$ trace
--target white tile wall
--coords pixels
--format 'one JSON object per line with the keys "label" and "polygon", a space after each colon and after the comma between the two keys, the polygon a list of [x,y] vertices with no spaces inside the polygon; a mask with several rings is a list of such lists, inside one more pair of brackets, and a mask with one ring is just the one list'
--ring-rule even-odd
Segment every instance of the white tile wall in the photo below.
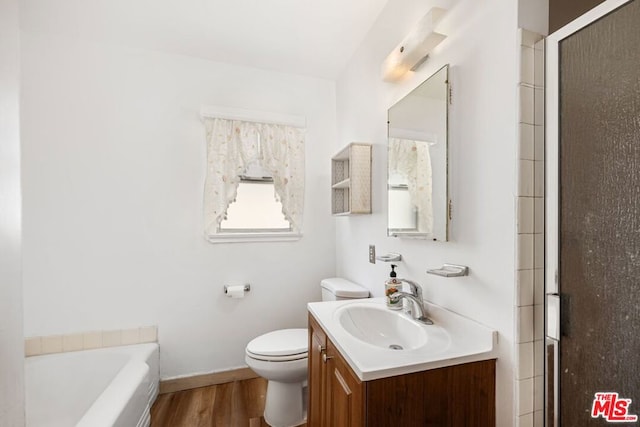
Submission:
{"label": "white tile wall", "polygon": [[517,344],[517,354],[518,362],[516,379],[520,380],[522,379],[533,378],[534,374],[534,342],[527,342],[525,343]]}
{"label": "white tile wall", "polygon": [[525,197],[534,197],[534,161],[528,160],[519,160],[518,192],[518,196]]}
{"label": "white tile wall", "polygon": [[534,269],[544,269],[544,233],[537,233],[533,234],[534,244]]}
{"label": "white tile wall", "polygon": [[544,42],[541,38],[534,46],[534,85],[537,87],[544,88]]}
{"label": "white tile wall", "polygon": [[535,126],[527,123],[519,123],[519,159],[524,160],[536,160],[535,132],[536,128]]}
{"label": "white tile wall", "polygon": [[544,305],[533,305],[534,313],[534,318],[533,322],[534,328],[534,340],[544,340]]}
{"label": "white tile wall", "polygon": [[35,356],[45,354],[94,349],[113,346],[135,344],[153,342],[157,342],[157,326],[146,326],[144,327],[119,330],[95,331],[90,331],[70,334],[38,337],[29,337],[25,339],[25,356]]}
{"label": "white tile wall", "polygon": [[534,373],[533,373],[535,377],[542,377],[544,373],[544,357],[543,357],[545,349],[544,348],[544,340],[535,340],[534,343]]}
{"label": "white tile wall", "polygon": [[534,407],[534,378],[527,378],[529,379],[517,380],[518,388],[517,413],[518,416],[529,414],[533,413]]}
{"label": "white tile wall", "polygon": [[521,53],[520,76],[520,83],[529,85],[533,86],[535,81],[535,69],[534,58],[535,52],[533,47],[521,46]]}
{"label": "white tile wall", "polygon": [[537,376],[533,378],[534,382],[534,411],[542,411],[544,406],[544,393],[543,395],[544,387],[544,383],[543,376]]}
{"label": "white tile wall", "polygon": [[524,29],[519,29],[518,34],[518,39],[520,46],[525,47],[534,48],[538,42],[542,39],[542,36],[534,32],[529,31]]}
{"label": "white tile wall", "polygon": [[534,88],[530,86],[524,84],[520,84],[519,90],[520,104],[520,123],[534,124],[534,114],[535,110],[534,99]]}
{"label": "white tile wall", "polygon": [[516,343],[532,342],[534,339],[534,306],[527,306],[523,307],[517,307],[516,310],[517,331]]}
{"label": "white tile wall", "polygon": [[534,161],[534,197],[544,197],[544,161]]}
{"label": "white tile wall", "polygon": [[517,290],[518,295],[517,300],[517,306],[530,306],[534,304],[534,270],[519,270],[517,273],[517,281],[518,279]]}
{"label": "white tile wall", "polygon": [[534,234],[518,234],[517,237],[517,266],[518,270],[533,269],[534,263]]}
{"label": "white tile wall", "polygon": [[540,161],[544,161],[544,127],[540,125],[534,127],[534,159]]}
{"label": "white tile wall", "polygon": [[534,87],[534,119],[533,123],[538,126],[544,126],[544,91],[543,87]]}
{"label": "white tile wall", "polygon": [[535,199],[527,197],[519,197],[517,201],[518,205],[518,212],[517,219],[518,231],[517,229],[518,234],[534,234],[534,205]]}
{"label": "white tile wall", "polygon": [[533,427],[534,425],[534,415],[533,413],[529,413],[518,417],[516,422],[516,426],[519,427]]}
{"label": "white tile wall", "polygon": [[538,411],[535,411],[533,415],[533,426],[536,427],[544,427],[544,415],[542,410]]}
{"label": "white tile wall", "polygon": [[544,269],[535,269],[534,272],[534,289],[533,287],[534,302],[532,302],[536,305],[540,305],[544,304]]}
{"label": "white tile wall", "polygon": [[543,426],[543,417],[544,323],[543,315],[544,289],[544,155],[544,55],[542,35],[520,29],[518,38],[521,44],[519,90],[519,136],[517,156],[518,180],[516,199],[517,237],[516,271],[515,328],[517,336],[515,342],[514,391],[515,425],[525,427]]}
{"label": "white tile wall", "polygon": [[534,228],[533,232],[535,233],[542,234],[544,231],[544,198],[540,197],[536,197],[534,200],[534,210],[533,214],[534,218]]}

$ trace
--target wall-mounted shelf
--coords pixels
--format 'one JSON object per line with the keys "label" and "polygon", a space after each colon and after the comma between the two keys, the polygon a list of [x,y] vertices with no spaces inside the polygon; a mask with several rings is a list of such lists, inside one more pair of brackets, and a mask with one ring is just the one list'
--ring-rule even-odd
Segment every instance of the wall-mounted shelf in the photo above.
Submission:
{"label": "wall-mounted shelf", "polygon": [[469,275],[469,269],[467,266],[451,264],[444,264],[442,268],[436,269],[431,269],[427,270],[427,274],[432,274],[444,277],[460,277]]}
{"label": "wall-mounted shelf", "polygon": [[334,156],[332,158],[332,215],[371,214],[371,153],[372,147],[370,143],[354,143],[350,144]]}

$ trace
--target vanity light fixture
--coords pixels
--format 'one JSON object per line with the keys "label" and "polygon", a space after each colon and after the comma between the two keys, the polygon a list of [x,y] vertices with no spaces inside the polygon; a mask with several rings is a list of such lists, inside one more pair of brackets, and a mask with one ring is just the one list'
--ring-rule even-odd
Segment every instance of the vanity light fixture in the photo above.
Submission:
{"label": "vanity light fixture", "polygon": [[434,7],[420,20],[414,28],[390,54],[388,55],[383,64],[382,71],[383,80],[389,82],[394,82],[398,81],[410,71],[415,71],[428,58],[428,54],[440,43],[447,37],[442,34],[434,31],[435,26],[447,10],[438,7]]}

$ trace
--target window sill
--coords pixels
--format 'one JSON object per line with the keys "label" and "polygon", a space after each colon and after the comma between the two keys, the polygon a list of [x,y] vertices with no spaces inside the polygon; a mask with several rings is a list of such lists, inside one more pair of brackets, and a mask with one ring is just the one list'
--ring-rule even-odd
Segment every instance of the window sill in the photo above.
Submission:
{"label": "window sill", "polygon": [[245,233],[241,232],[235,233],[230,233],[222,233],[210,234],[206,236],[207,240],[211,243],[231,243],[254,242],[271,242],[294,241],[300,240],[302,237],[302,233],[296,232],[257,232]]}

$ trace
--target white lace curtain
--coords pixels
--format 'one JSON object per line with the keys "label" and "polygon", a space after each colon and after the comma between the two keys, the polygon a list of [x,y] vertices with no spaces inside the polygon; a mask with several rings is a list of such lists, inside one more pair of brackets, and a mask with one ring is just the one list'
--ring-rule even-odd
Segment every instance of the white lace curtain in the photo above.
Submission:
{"label": "white lace curtain", "polygon": [[389,138],[389,173],[403,178],[407,184],[411,202],[418,209],[418,231],[430,234],[433,230],[432,182],[432,172],[429,148],[429,144],[423,141]]}
{"label": "white lace curtain", "polygon": [[225,217],[229,204],[235,200],[240,178],[250,164],[257,162],[272,175],[277,199],[282,203],[282,212],[294,231],[300,231],[302,226],[305,176],[304,165],[304,130],[290,126],[213,118],[204,118],[207,146],[207,172],[205,184],[204,201],[205,231],[209,234],[215,234],[220,223]]}

